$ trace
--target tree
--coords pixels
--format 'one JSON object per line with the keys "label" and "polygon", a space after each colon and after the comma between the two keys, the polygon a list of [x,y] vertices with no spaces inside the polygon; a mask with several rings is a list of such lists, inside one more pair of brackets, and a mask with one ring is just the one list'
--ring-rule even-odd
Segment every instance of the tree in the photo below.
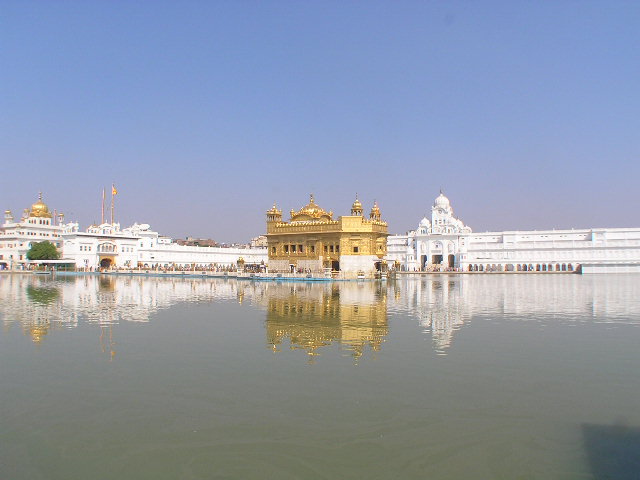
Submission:
{"label": "tree", "polygon": [[47,241],[33,243],[31,247],[27,253],[27,260],[54,260],[60,258],[60,254],[56,248],[51,242]]}

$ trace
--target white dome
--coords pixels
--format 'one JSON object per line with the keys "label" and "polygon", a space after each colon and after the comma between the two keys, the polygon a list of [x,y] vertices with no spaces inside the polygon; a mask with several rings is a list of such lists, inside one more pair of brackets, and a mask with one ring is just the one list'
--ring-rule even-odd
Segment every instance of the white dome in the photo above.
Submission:
{"label": "white dome", "polygon": [[450,206],[450,202],[448,198],[441,192],[439,196],[435,199],[434,206],[437,207],[441,207],[445,208]]}
{"label": "white dome", "polygon": [[420,222],[419,226],[422,227],[426,227],[430,226],[430,222],[425,216]]}

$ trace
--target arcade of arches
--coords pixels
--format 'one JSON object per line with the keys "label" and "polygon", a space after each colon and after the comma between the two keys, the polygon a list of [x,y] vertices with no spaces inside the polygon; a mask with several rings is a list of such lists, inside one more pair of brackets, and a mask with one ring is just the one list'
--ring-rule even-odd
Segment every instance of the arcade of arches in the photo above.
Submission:
{"label": "arcade of arches", "polygon": [[523,263],[521,264],[469,264],[467,271],[472,272],[572,272],[580,270],[580,264],[564,263],[545,263],[529,264]]}

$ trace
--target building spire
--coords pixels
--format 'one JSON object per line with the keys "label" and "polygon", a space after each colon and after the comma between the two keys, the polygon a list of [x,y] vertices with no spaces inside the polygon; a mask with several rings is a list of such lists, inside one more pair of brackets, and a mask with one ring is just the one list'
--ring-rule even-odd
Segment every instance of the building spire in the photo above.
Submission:
{"label": "building spire", "polygon": [[102,195],[101,214],[101,225],[104,224],[105,220],[104,218],[105,214],[105,188],[103,187]]}

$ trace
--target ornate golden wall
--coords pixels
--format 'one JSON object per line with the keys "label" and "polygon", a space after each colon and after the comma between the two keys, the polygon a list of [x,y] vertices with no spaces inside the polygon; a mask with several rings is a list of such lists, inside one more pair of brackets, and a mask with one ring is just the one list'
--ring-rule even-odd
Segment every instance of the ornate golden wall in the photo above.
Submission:
{"label": "ornate golden wall", "polygon": [[287,270],[289,265],[302,266],[317,266],[313,270],[331,266],[340,261],[340,257],[345,255],[364,256],[375,256],[381,260],[386,253],[386,239],[388,235],[387,223],[381,220],[379,208],[375,203],[369,219],[362,216],[361,205],[357,199],[352,206],[352,215],[333,219],[333,212],[328,212],[317,205],[312,195],[309,203],[297,211],[291,210],[291,219],[288,223],[282,220],[282,212],[274,205],[267,213],[267,236],[270,271]]}

